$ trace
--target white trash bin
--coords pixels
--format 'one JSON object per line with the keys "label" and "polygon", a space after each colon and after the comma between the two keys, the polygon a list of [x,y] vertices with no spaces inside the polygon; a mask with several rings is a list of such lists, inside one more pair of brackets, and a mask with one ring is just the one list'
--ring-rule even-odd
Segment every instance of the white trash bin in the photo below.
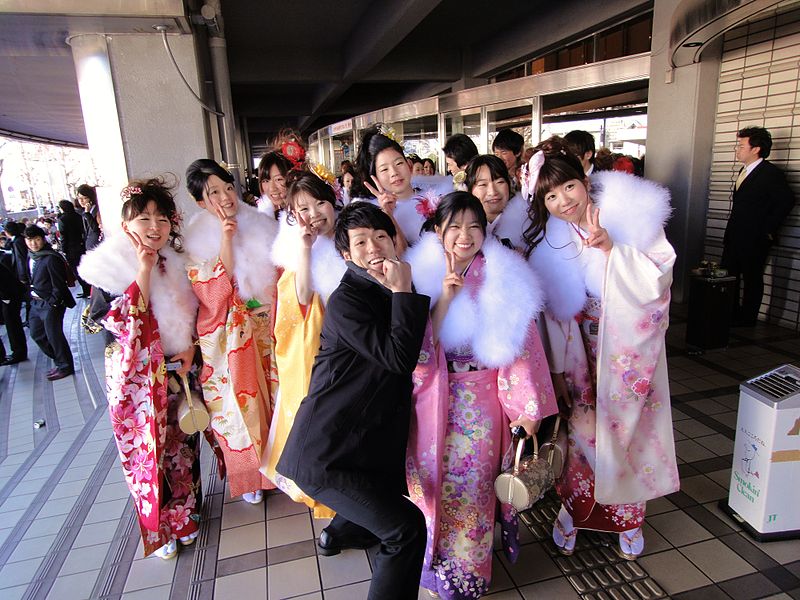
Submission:
{"label": "white trash bin", "polygon": [[720,506],[734,517],[751,536],[760,541],[800,537],[800,391],[800,369],[792,365],[784,365],[769,372],[741,383],[731,479],[727,506],[722,500]]}

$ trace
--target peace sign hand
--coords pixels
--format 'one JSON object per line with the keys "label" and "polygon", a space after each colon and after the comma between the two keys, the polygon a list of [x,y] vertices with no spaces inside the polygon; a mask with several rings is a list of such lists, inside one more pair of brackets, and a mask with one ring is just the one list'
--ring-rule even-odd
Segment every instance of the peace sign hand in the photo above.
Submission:
{"label": "peace sign hand", "polygon": [[462,275],[455,270],[455,256],[452,252],[445,251],[446,259],[446,273],[443,282],[442,298],[448,302],[453,299],[464,285],[464,279]]}
{"label": "peace sign hand", "polygon": [[301,238],[301,243],[304,248],[311,248],[316,240],[318,232],[309,222],[305,220],[301,214],[298,211],[295,215],[299,226],[299,231]]}
{"label": "peace sign hand", "polygon": [[135,232],[131,232],[125,228],[123,230],[131,242],[135,250],[140,267],[144,270],[149,272],[157,262],[158,258],[158,254],[156,250],[144,244],[139,235]]}
{"label": "peace sign hand", "polygon": [[587,203],[586,217],[588,225],[588,229],[589,235],[584,242],[588,247],[597,248],[608,254],[613,246],[613,242],[609,236],[607,230],[600,225],[599,216],[600,210],[590,202]]}
{"label": "peace sign hand", "polygon": [[212,203],[216,214],[220,221],[222,226],[222,234],[224,239],[231,240],[236,233],[238,224],[235,216],[227,216],[224,210],[215,202]]}
{"label": "peace sign hand", "polygon": [[385,190],[375,175],[371,177],[376,186],[374,187],[367,181],[364,182],[365,187],[375,196],[382,211],[391,216],[392,216],[396,207],[397,199],[396,195],[392,192]]}

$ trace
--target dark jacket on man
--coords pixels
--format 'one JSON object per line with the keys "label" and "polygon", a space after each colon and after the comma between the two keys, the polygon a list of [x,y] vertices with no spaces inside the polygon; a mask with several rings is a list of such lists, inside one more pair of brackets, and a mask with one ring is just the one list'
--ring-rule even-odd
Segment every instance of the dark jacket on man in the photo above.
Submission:
{"label": "dark jacket on man", "polygon": [[13,271],[20,282],[27,285],[30,281],[29,262],[28,249],[23,235],[16,235],[11,242],[12,258]]}
{"label": "dark jacket on man", "polygon": [[57,219],[57,225],[61,238],[61,249],[68,261],[73,267],[77,267],[81,256],[85,252],[83,228],[83,221],[80,214],[73,210],[66,212],[62,212]]}
{"label": "dark jacket on man", "polygon": [[301,403],[277,468],[278,472],[302,484],[343,489],[382,488],[388,492],[405,491],[405,457],[412,402],[412,373],[417,363],[429,313],[429,297],[413,293],[392,293],[385,288],[348,270],[327,303],[321,336],[321,346],[312,370],[308,396]]}
{"label": "dark jacket on man", "polygon": [[98,209],[96,205],[92,205],[90,210],[85,211],[81,214],[83,221],[85,246],[85,250],[88,252],[97,246],[101,242],[102,233],[97,220]]}
{"label": "dark jacket on man", "polygon": [[742,182],[738,190],[733,191],[732,202],[732,209],[724,236],[725,245],[741,252],[748,252],[768,249],[776,237],[779,228],[794,206],[795,197],[787,182],[784,173],[769,161],[763,159]]}
{"label": "dark jacket on man", "polygon": [[43,250],[43,255],[34,261],[31,283],[31,287],[35,296],[46,302],[52,307],[64,306],[68,308],[74,307],[76,303],[67,285],[67,271],[68,267],[61,255],[47,246],[47,250]]}

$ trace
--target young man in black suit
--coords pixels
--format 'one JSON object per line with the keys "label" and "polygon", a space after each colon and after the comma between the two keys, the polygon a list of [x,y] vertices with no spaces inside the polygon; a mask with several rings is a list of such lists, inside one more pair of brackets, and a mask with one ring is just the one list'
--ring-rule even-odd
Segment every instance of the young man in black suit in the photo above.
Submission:
{"label": "young man in black suit", "polygon": [[11,350],[11,356],[6,356],[4,347],[0,355],[0,365],[12,365],[27,360],[27,342],[20,314],[21,303],[26,294],[26,286],[21,283],[16,276],[5,264],[0,264],[0,311],[5,324]]}
{"label": "young man in black suit", "polygon": [[763,274],[768,254],[782,223],[794,206],[795,199],[783,173],[779,168],[766,160],[771,151],[772,139],[768,130],[760,127],[747,127],[737,132],[736,160],[743,165],[736,180],[732,197],[732,208],[724,236],[721,264],[732,275],[737,276],[737,284],[743,287],[741,305],[737,289],[734,311],[734,326],[751,326],[756,324],[763,293]]}
{"label": "young man in black suit", "polygon": [[26,228],[24,233],[25,239],[33,265],[31,272],[31,310],[29,320],[29,328],[31,336],[43,352],[55,361],[55,368],[48,372],[47,378],[52,381],[64,378],[74,373],[74,359],[63,331],[63,320],[66,308],[75,307],[75,301],[67,285],[67,264],[63,257],[46,242],[44,230],[32,224]]}
{"label": "young man in black suit", "polygon": [[344,548],[367,547],[379,542],[368,599],[373,600],[405,600],[417,598],[426,538],[425,520],[421,511],[406,497],[405,458],[412,403],[412,373],[417,363],[427,322],[430,298],[413,292],[410,265],[398,260],[394,246],[395,228],[390,218],[373,204],[358,202],[344,208],[336,222],[335,245],[347,262],[348,269],[327,303],[321,335],[321,346],[312,370],[308,395],[301,404],[276,470],[294,481],[305,493],[336,511],[337,515],[320,536],[320,554],[334,555]]}

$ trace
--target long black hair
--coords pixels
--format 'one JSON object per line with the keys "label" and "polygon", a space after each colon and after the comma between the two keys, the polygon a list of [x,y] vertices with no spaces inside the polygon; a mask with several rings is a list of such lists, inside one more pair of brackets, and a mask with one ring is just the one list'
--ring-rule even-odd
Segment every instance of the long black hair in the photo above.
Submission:
{"label": "long black hair", "polygon": [[376,174],[375,163],[378,154],[387,149],[395,149],[401,156],[405,156],[403,148],[399,143],[384,135],[380,131],[381,125],[374,125],[364,131],[360,141],[359,150],[355,163],[355,172],[350,194],[351,198],[363,197],[368,198],[374,196],[364,185],[365,181],[372,183],[371,177]]}

